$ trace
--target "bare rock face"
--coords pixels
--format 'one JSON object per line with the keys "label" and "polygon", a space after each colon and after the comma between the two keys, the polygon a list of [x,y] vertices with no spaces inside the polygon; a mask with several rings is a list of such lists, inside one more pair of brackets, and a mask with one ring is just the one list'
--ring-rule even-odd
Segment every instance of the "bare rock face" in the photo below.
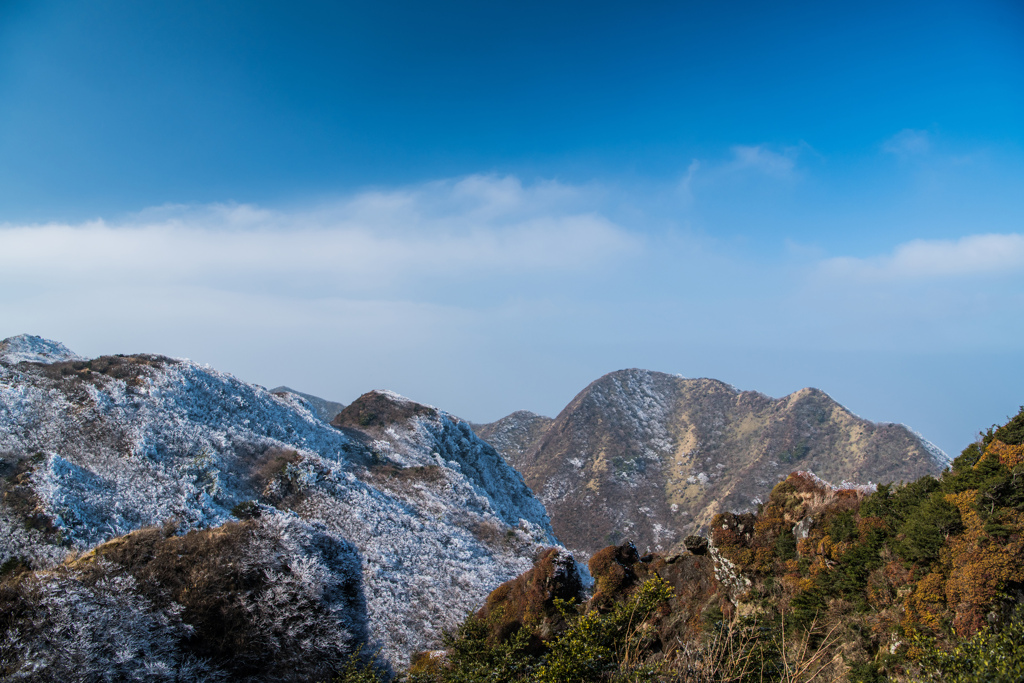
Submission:
{"label": "bare rock face", "polygon": [[653,563],[655,569],[673,588],[673,597],[669,601],[670,611],[659,624],[659,631],[666,649],[694,639],[704,630],[709,619],[721,614],[726,618],[731,618],[735,612],[735,596],[719,579],[714,560],[710,556],[685,553],[663,566],[657,561]]}
{"label": "bare rock face", "polygon": [[485,604],[475,615],[488,623],[496,640],[503,640],[523,626],[528,624],[534,630],[533,639],[542,641],[549,640],[565,626],[564,618],[554,604],[556,599],[581,602],[583,597],[583,582],[572,555],[563,548],[549,548],[540,555],[531,569],[498,587],[489,595]]}
{"label": "bare rock face", "polygon": [[649,579],[657,577],[669,584],[673,590],[673,597],[668,600],[668,609],[656,613],[654,625],[662,645],[654,649],[667,651],[695,639],[703,630],[710,615],[733,615],[736,596],[718,578],[722,568],[716,566],[716,560],[709,555],[684,552],[667,557],[656,553],[641,557],[633,544],[627,541],[618,546],[609,546],[595,553],[588,564],[595,581],[595,592],[587,605],[588,609],[606,609],[613,604],[625,600],[632,591]]}
{"label": "bare rock face", "polygon": [[707,538],[695,535],[690,535],[685,538],[683,542],[686,549],[695,555],[706,555],[709,546]]}
{"label": "bare rock face", "polygon": [[331,422],[334,426],[361,429],[376,428],[380,429],[418,416],[435,417],[438,411],[432,407],[417,403],[392,392],[382,391],[371,391],[361,396],[355,401],[337,414]]}
{"label": "bare rock face", "polygon": [[705,529],[718,512],[752,510],[766,498],[772,487],[794,470],[809,470],[829,481],[862,483],[914,480],[926,474],[937,474],[948,462],[946,455],[902,425],[873,423],[855,416],[818,389],[806,388],[778,400],[753,391],[741,391],[714,379],[694,379],[635,369],[610,373],[587,386],[551,423],[535,422],[532,431],[518,414],[479,428],[477,433],[489,435],[509,462],[520,471],[548,509],[557,538],[576,553],[588,554],[628,537],[634,540],[641,553],[679,551],[686,535]]}

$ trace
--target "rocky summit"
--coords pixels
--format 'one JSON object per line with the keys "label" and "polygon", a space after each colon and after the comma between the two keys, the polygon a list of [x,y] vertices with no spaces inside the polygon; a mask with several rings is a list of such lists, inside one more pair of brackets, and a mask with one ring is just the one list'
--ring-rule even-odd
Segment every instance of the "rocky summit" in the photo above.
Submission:
{"label": "rocky summit", "polygon": [[641,550],[666,552],[679,548],[686,535],[707,527],[717,512],[755,510],[777,483],[794,470],[807,470],[829,481],[864,484],[914,480],[926,474],[936,474],[949,463],[945,454],[903,425],[874,423],[857,417],[820,390],[808,388],[778,399],[753,391],[741,391],[714,379],[693,379],[632,368],[604,375],[586,388],[553,420],[522,411],[476,429],[516,467],[547,507],[557,537],[570,549],[588,554],[629,537]]}

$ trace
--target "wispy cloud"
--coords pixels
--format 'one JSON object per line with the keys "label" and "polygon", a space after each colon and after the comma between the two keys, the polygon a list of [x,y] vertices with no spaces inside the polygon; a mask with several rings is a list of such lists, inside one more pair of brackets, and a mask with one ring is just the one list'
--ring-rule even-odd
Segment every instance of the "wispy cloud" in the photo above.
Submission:
{"label": "wispy cloud", "polygon": [[736,145],[731,148],[733,160],[727,167],[731,170],[753,170],[773,177],[780,178],[788,177],[793,173],[795,166],[795,149],[788,149],[783,152],[774,151],[763,145],[751,146]]}
{"label": "wispy cloud", "polygon": [[999,275],[1011,272],[1024,271],[1024,234],[1012,233],[1008,234],[987,234],[966,236],[957,240],[914,240],[898,246],[892,253],[869,258],[840,257],[825,260],[821,265],[825,273],[835,276],[874,280],[892,280],[981,275]]}
{"label": "wispy cloud", "polygon": [[882,150],[887,153],[903,157],[926,154],[931,149],[931,140],[928,131],[908,129],[904,129],[883,143]]}
{"label": "wispy cloud", "polygon": [[803,152],[813,149],[802,141],[799,145],[783,146],[765,144],[751,145],[734,145],[728,148],[724,155],[702,159],[692,159],[685,171],[678,179],[673,189],[676,200],[682,200],[686,206],[698,202],[706,204],[708,200],[721,201],[723,193],[735,192],[738,185],[742,184],[748,188],[758,186],[775,188],[779,182],[788,182],[799,179],[800,171],[798,163]]}
{"label": "wispy cloud", "polygon": [[679,191],[687,202],[692,201],[693,195],[692,186],[697,173],[701,167],[701,162],[697,159],[693,159],[689,165],[685,174],[679,182]]}

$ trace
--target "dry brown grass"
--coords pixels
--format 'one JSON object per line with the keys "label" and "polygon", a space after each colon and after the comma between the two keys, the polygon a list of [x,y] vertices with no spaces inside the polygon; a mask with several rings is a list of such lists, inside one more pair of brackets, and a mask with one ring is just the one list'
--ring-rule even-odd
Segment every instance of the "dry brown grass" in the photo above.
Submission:
{"label": "dry brown grass", "polygon": [[51,379],[74,378],[87,380],[96,375],[104,375],[136,384],[149,368],[159,368],[177,363],[177,361],[163,356],[148,354],[126,355],[104,356],[89,361],[63,361],[42,366],[42,373]]}
{"label": "dry brown grass", "polygon": [[409,401],[397,401],[382,393],[375,391],[371,391],[361,396],[335,416],[331,424],[337,427],[344,427],[357,429],[380,428],[420,415],[433,416],[437,414],[436,409]]}
{"label": "dry brown grass", "polygon": [[254,488],[267,502],[281,509],[292,509],[299,505],[305,497],[305,491],[289,475],[289,466],[299,464],[302,458],[296,450],[275,447],[269,449],[255,461],[249,476]]}
{"label": "dry brown grass", "polygon": [[676,644],[662,659],[661,666],[665,679],[680,683],[736,683],[752,681],[772,681],[780,683],[845,683],[847,669],[840,652],[840,627],[838,623],[826,628],[816,622],[809,630],[787,636],[785,627],[755,618],[744,621],[731,621],[723,624],[721,629],[710,632],[699,638]]}

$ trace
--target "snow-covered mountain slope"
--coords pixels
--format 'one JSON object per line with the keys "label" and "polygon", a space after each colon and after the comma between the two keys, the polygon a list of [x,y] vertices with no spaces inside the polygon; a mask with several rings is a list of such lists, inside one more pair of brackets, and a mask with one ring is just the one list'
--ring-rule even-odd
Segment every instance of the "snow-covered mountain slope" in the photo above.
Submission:
{"label": "snow-covered mountain slope", "polygon": [[509,461],[522,457],[538,444],[555,420],[523,409],[512,413],[492,423],[471,425],[476,434],[493,446]]}
{"label": "snow-covered mountain slope", "polygon": [[330,422],[335,416],[345,408],[345,404],[321,398],[311,394],[297,391],[286,386],[280,386],[275,388],[270,389],[271,393],[289,393],[294,394],[309,402],[317,415],[326,422]]}
{"label": "snow-covered mountain slope", "polygon": [[[520,474],[508,465],[495,449],[476,435],[468,423],[430,406],[419,404],[390,391],[374,391],[365,394],[336,416],[333,424],[341,428],[358,429],[375,437],[371,447],[376,455],[406,468],[434,466],[440,460],[449,463],[468,479],[480,494],[486,497],[497,514],[509,525],[515,525],[521,517],[533,520],[548,519],[544,507],[533,495]],[[409,429],[396,429],[391,423],[408,421],[414,415]],[[364,424],[369,413],[381,424]],[[380,418],[385,415],[389,416],[385,423]]]}
{"label": "snow-covered mountain slope", "polygon": [[53,566],[70,551],[81,552],[132,531],[174,520],[180,534],[192,529],[211,529],[253,513],[286,518],[355,547],[360,559],[371,648],[380,646],[385,660],[402,665],[413,651],[435,645],[442,629],[454,625],[494,587],[528,568],[537,548],[555,542],[545,511],[516,473],[462,421],[434,408],[383,422],[376,433],[332,427],[316,417],[307,403],[288,394],[280,396],[192,362],[150,355],[106,356],[88,361],[78,360],[59,344],[33,338],[5,339],[0,362],[0,471],[5,500],[0,507],[0,563],[20,560],[36,570]]}
{"label": "snow-covered mountain slope", "polygon": [[319,525],[268,510],[256,517],[179,535],[173,524],[139,530],[105,543],[48,571],[10,572],[0,586],[0,643],[0,680],[55,681],[224,681],[242,682],[327,680],[341,668],[359,645],[366,642],[366,610],[358,552],[351,544],[337,541]]}

